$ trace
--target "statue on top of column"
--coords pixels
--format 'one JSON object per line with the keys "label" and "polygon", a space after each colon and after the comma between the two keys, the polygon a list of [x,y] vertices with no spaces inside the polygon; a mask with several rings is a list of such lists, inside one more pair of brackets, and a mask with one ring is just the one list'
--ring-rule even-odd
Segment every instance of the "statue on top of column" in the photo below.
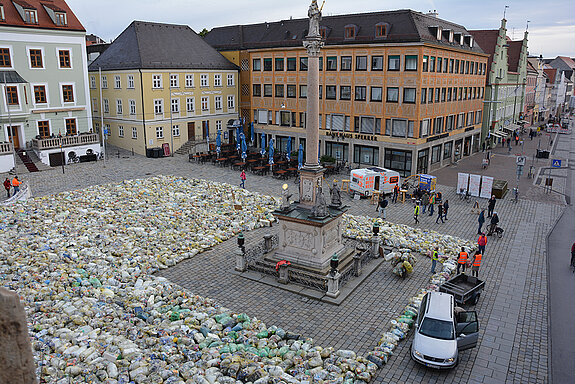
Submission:
{"label": "statue on top of column", "polygon": [[308,37],[317,37],[321,36],[319,29],[319,21],[321,21],[321,11],[319,8],[316,0],[312,0],[311,4],[308,11],[308,16],[310,20],[309,23],[309,28]]}

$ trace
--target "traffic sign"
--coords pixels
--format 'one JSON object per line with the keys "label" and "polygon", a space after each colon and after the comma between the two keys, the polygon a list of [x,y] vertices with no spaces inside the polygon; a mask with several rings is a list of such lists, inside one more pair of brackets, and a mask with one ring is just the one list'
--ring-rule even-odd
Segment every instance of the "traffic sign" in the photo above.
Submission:
{"label": "traffic sign", "polygon": [[561,162],[563,162],[559,159],[553,159],[552,162],[552,167],[555,168],[561,168]]}

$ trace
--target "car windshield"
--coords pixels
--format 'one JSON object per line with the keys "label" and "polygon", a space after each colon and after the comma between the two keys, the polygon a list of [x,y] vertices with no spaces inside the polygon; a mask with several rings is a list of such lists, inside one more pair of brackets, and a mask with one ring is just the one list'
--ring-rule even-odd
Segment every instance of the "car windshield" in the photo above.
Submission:
{"label": "car windshield", "polygon": [[419,331],[422,335],[434,338],[445,340],[454,340],[454,327],[452,322],[439,320],[431,318],[425,318],[420,327]]}

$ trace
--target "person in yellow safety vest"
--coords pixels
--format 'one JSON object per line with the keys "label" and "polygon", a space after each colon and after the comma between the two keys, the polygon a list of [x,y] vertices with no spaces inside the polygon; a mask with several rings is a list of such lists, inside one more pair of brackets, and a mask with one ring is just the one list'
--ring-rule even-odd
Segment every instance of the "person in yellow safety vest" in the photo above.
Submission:
{"label": "person in yellow safety vest", "polygon": [[436,247],[432,253],[431,257],[432,261],[432,265],[431,272],[433,274],[435,274],[435,270],[437,262],[439,259],[438,251],[438,247]]}
{"label": "person in yellow safety vest", "polygon": [[468,253],[466,252],[464,247],[461,247],[461,251],[459,254],[458,262],[457,267],[457,274],[459,274],[460,268],[461,266],[462,268],[462,272],[465,273],[466,265],[468,258]]}
{"label": "person in yellow safety vest", "polygon": [[415,224],[419,224],[418,217],[420,213],[420,204],[419,199],[416,203],[415,209],[414,210],[414,214]]}
{"label": "person in yellow safety vest", "polygon": [[472,265],[472,276],[478,277],[478,274],[479,268],[481,264],[482,254],[477,251],[476,251],[473,258]]}

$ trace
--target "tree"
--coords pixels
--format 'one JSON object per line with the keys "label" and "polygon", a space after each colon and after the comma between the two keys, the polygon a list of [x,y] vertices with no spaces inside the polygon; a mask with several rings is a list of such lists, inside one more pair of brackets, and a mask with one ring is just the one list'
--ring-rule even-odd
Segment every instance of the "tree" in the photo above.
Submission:
{"label": "tree", "polygon": [[205,27],[200,33],[199,31],[199,36],[203,38],[204,37],[209,33],[209,29],[208,31]]}

